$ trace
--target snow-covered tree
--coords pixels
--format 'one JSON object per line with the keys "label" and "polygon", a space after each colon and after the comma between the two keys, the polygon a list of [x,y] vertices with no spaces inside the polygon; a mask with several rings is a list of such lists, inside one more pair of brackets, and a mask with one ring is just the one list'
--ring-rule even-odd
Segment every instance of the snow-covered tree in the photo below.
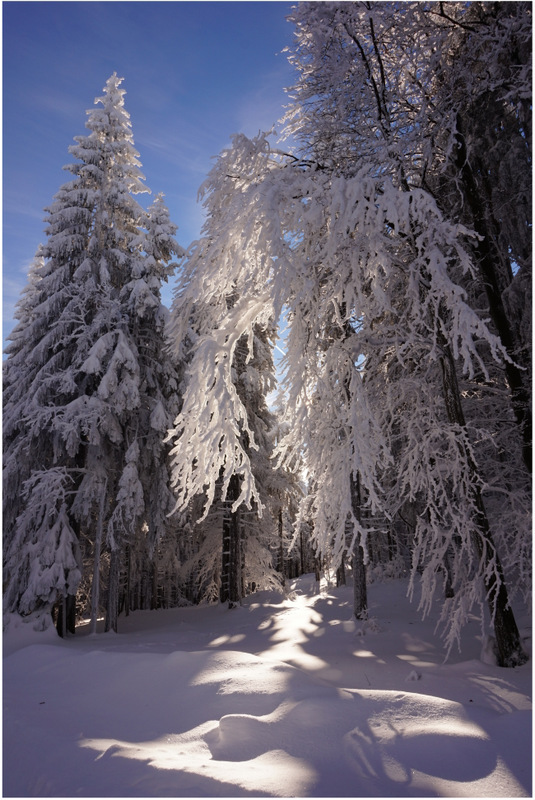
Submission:
{"label": "snow-covered tree", "polygon": [[[528,399],[518,350],[507,331],[509,325],[488,293],[487,274],[498,272],[484,255],[493,240],[489,227],[479,225],[482,216],[488,217],[490,207],[478,195],[479,209],[469,201],[471,165],[479,152],[488,154],[492,126],[503,130],[505,117],[517,128],[519,150],[526,154],[525,106],[529,27],[529,8],[501,11],[488,4],[392,3],[302,3],[290,16],[296,27],[296,43],[290,57],[299,72],[299,81],[292,91],[295,100],[288,115],[289,131],[298,138],[305,155],[331,174],[352,178],[364,171],[378,179],[378,192],[382,175],[399,195],[382,220],[395,242],[397,264],[410,276],[405,259],[413,260],[418,248],[424,253],[421,223],[412,218],[404,231],[398,226],[399,204],[411,203],[435,217],[434,202],[455,220],[474,228],[477,236],[467,237],[460,228],[447,239],[461,245],[473,268],[444,241],[445,274],[456,285],[455,294],[467,307],[475,295],[474,311],[480,314],[482,294],[488,296],[490,316],[504,348],[503,367],[511,391],[512,405],[522,436],[524,460],[530,443]],[[451,353],[452,302],[442,299],[432,311],[443,330],[430,339],[441,348],[442,377],[434,375],[432,398],[442,397],[441,434],[446,418],[461,437],[445,461],[453,469],[461,457],[463,475],[470,476],[463,504],[465,519],[477,520],[474,547],[478,550],[480,540],[488,541],[479,557],[493,614],[507,613],[507,601],[498,601],[494,583],[504,588],[502,571],[493,541],[504,544],[499,530],[491,533],[489,519],[483,505],[484,473],[462,443],[466,424],[458,385],[461,375],[457,353]],[[380,358],[375,343],[380,342],[376,324],[371,347],[364,348],[368,376],[377,377],[377,370],[384,369],[390,382],[396,374],[394,394],[405,395],[396,381],[416,378],[422,356],[407,358],[411,340],[400,351],[394,340]],[[485,117],[487,136],[472,136],[468,151],[457,111],[466,104],[470,106],[476,96],[489,103],[489,92],[498,98],[499,112]],[[466,369],[472,380],[489,381],[493,358],[482,343],[478,344],[480,363]],[[415,291],[398,273],[397,287],[391,282],[387,293],[406,305],[407,292]],[[480,430],[467,441],[490,441],[492,433],[488,419],[480,416],[471,423]],[[417,283],[422,321],[428,312],[427,275],[421,272]],[[514,661],[518,640],[512,619],[513,641],[503,645],[502,662]],[[515,550],[525,558],[526,526],[522,520]],[[437,462],[420,448],[421,468],[431,474]],[[484,53],[491,51],[494,39],[498,47],[494,71],[490,73]],[[491,184],[497,199],[499,190],[490,168],[478,171]],[[498,257],[509,263],[517,247],[507,243]],[[438,529],[425,535],[431,550],[440,538]],[[477,598],[477,581],[471,583],[471,603]],[[518,194],[524,214],[525,182]],[[452,473],[445,486],[452,495],[454,483]],[[468,540],[462,561],[471,560]],[[431,248],[429,263],[434,263],[438,248]],[[474,295],[473,287],[481,277],[480,291]],[[528,218],[525,214],[519,228],[525,231]],[[457,597],[459,611],[463,608],[462,591]],[[401,430],[408,428],[399,419],[395,421]],[[472,209],[469,214],[459,212],[459,207]],[[494,419],[503,415],[496,406]],[[385,313],[380,328],[389,320]],[[398,324],[397,337],[404,337]]]}
{"label": "snow-covered tree", "polygon": [[[98,609],[98,579],[103,549],[110,550],[108,586],[108,627],[116,627],[118,584],[127,545],[144,524],[153,547],[163,531],[170,501],[162,437],[176,411],[177,374],[164,350],[166,316],[160,300],[160,287],[173,254],[183,254],[173,238],[175,230],[160,197],[146,213],[134,197],[145,189],[120,79],[114,74],[88,114],[88,135],[77,137],[69,152],[78,160],[66,167],[75,177],[61,188],[48,211],[47,239],[34,269],[5,367],[7,394],[3,418],[8,422],[4,466],[5,504],[9,511],[15,493],[22,488],[23,507],[14,506],[5,520],[7,608],[27,614],[53,605],[58,594],[75,595],[80,579],[80,558],[74,568],[65,542],[70,541],[74,553],[84,543],[93,558],[93,619]],[[59,563],[67,576],[61,586],[57,575]]]}
{"label": "snow-covered tree", "polygon": [[[484,307],[511,358],[505,365],[504,376],[511,395],[511,407],[519,429],[521,452],[526,468],[531,471],[532,428],[531,419],[531,74],[532,12],[528,3],[476,3],[466,6],[456,3],[434,7],[431,17],[434,27],[442,31],[444,70],[433,86],[435,101],[442,120],[436,138],[452,143],[445,163],[427,171],[427,183],[445,213],[455,217],[478,233],[471,246],[478,269],[479,306]],[[511,448],[519,446],[512,440]]]}
{"label": "snow-covered tree", "polygon": [[[177,510],[196,508],[195,498],[202,498],[203,510],[195,521],[200,543],[195,549],[192,566],[204,558],[210,559],[200,567],[199,577],[204,593],[213,598],[217,589],[220,599],[233,605],[239,601],[248,585],[269,586],[277,583],[272,563],[272,550],[277,535],[276,498],[281,482],[269,458],[273,449],[275,420],[265,399],[275,386],[273,372],[274,318],[263,297],[256,299],[251,310],[249,296],[242,302],[244,270],[248,269],[247,258],[239,253],[241,235],[230,233],[232,244],[221,238],[228,229],[233,209],[226,203],[235,190],[220,173],[229,166],[218,161],[203,188],[207,215],[202,238],[192,246],[183,270],[173,305],[171,336],[180,356],[188,359],[184,388],[183,406],[170,433],[173,444],[173,480],[178,492]],[[231,169],[240,170],[237,162]],[[241,162],[247,169],[247,158]]]}
{"label": "snow-covered tree", "polygon": [[524,463],[531,470],[530,355],[531,275],[531,7],[525,3],[301,3],[289,17],[296,27],[296,43],[289,56],[299,73],[299,81],[292,90],[294,101],[288,114],[289,130],[299,141],[304,153],[335,172],[353,176],[363,162],[373,163],[397,185],[407,188],[418,186],[430,192],[447,218],[457,219],[479,235],[465,244],[472,251],[480,289],[478,308],[486,301],[492,323],[510,357],[504,365],[512,406],[520,431]]}
{"label": "snow-covered tree", "polygon": [[[456,606],[445,621],[449,637],[455,639],[469,607],[490,593],[493,616],[507,612],[503,605],[498,608],[496,587],[503,587],[503,575],[482,505],[480,481],[464,421],[450,413],[452,398],[460,398],[448,367],[455,361],[469,376],[486,367],[479,352],[483,343],[498,362],[507,357],[499,341],[467,303],[465,291],[448,275],[451,262],[462,272],[474,271],[463,241],[470,232],[444,219],[430,194],[377,173],[376,164],[363,165],[350,177],[273,153],[262,135],[251,141],[236,136],[232,150],[223,153],[214,171],[214,194],[222,211],[212,238],[205,285],[215,304],[217,288],[230,278],[241,294],[236,307],[220,308],[217,327],[199,339],[195,356],[205,369],[196,371],[183,409],[200,405],[201,416],[185,415],[178,419],[176,453],[191,449],[191,455],[175,461],[176,476],[185,491],[208,492],[222,474],[228,486],[233,475],[240,474],[242,490],[233,507],[258,500],[258,488],[239,435],[246,417],[230,382],[229,358],[239,338],[267,313],[276,318],[284,306],[290,329],[286,373],[289,416],[288,452],[304,449],[314,488],[315,537],[320,551],[344,549],[347,520],[352,522],[355,539],[365,548],[365,537],[354,500],[357,480],[361,503],[388,516],[393,512],[382,496],[381,484],[390,459],[389,430],[374,402],[380,388],[395,380],[393,391],[411,382],[432,400],[434,414],[416,442],[403,442],[405,459],[398,455],[397,482],[408,500],[421,495],[431,515],[415,534],[429,547],[422,580],[424,609],[433,594],[437,560],[452,546],[475,568],[457,574]],[[514,620],[510,620],[512,635],[501,661],[512,664],[519,642]],[[440,460],[427,446],[430,441],[447,450]],[[414,421],[414,409],[407,405],[407,424]],[[446,520],[447,508],[456,512]]]}
{"label": "snow-covered tree", "polygon": [[10,459],[5,461],[3,489],[3,520],[4,530],[11,529],[22,507],[22,489],[24,481],[29,475],[31,461],[25,454],[25,444],[19,435],[24,418],[20,413],[20,404],[29,398],[29,389],[39,365],[30,362],[36,327],[41,337],[44,330],[38,330],[41,322],[36,311],[40,304],[39,282],[45,273],[43,256],[40,248],[29,270],[27,284],[17,304],[15,314],[18,321],[10,335],[6,351],[7,359],[4,363],[3,374],[3,450],[5,455],[10,450]]}

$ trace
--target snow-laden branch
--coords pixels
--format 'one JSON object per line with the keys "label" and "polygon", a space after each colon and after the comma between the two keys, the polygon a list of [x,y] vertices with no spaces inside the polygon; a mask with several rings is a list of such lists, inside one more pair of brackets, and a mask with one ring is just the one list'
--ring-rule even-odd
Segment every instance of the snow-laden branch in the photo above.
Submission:
{"label": "snow-laden branch", "polygon": [[269,295],[265,293],[255,298],[243,297],[231,308],[213,333],[204,335],[197,341],[188,371],[182,410],[167,438],[175,443],[171,451],[173,469],[173,486],[178,487],[179,499],[174,510],[184,509],[195,495],[206,494],[204,519],[214,499],[216,487],[221,481],[221,494],[225,497],[232,474],[240,475],[240,494],[233,506],[233,511],[244,502],[249,508],[254,501],[260,510],[262,506],[252,473],[247,449],[257,447],[254,434],[249,425],[247,412],[236,390],[232,366],[236,345],[242,336],[253,337],[253,326],[257,319],[266,319],[266,310],[269,306]]}

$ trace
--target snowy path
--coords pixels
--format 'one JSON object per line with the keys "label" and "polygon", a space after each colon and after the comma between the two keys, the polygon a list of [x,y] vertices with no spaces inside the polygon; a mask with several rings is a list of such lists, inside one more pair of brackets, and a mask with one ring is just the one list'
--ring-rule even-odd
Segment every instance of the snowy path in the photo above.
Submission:
{"label": "snowy path", "polygon": [[404,597],[406,584],[400,580],[370,586],[371,623],[355,623],[351,617],[351,589],[339,588],[319,593],[309,575],[298,582],[299,591],[286,599],[267,592],[249,597],[243,607],[230,612],[221,607],[179,609],[157,612],[139,612],[121,620],[119,635],[78,636],[64,643],[49,633],[37,635],[17,628],[4,636],[4,796],[206,796],[327,796],[459,796],[509,797],[531,795],[531,665],[508,671],[480,662],[477,629],[466,632],[464,653],[444,665],[441,646],[433,632],[433,621],[422,622]]}

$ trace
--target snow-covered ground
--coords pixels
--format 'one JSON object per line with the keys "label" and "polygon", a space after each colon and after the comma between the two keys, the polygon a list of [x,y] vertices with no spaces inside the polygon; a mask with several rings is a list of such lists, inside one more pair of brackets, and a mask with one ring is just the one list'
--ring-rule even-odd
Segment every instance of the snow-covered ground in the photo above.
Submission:
{"label": "snow-covered ground", "polygon": [[[455,652],[447,663],[431,619],[422,622],[415,606],[406,600],[406,581],[394,579],[369,586],[370,621],[357,624],[351,615],[351,588],[318,587],[311,575],[294,582],[287,598],[270,592],[249,596],[241,608],[195,607],[133,614],[119,620],[120,634],[84,635],[83,630],[64,642],[52,631],[38,634],[23,624],[4,633],[4,672],[3,796],[222,797],[226,796],[345,797],[500,797],[531,796],[531,664],[514,670],[501,669],[481,659],[482,646],[476,622],[466,626],[462,656]],[[519,618],[527,646],[531,648],[530,619]]]}

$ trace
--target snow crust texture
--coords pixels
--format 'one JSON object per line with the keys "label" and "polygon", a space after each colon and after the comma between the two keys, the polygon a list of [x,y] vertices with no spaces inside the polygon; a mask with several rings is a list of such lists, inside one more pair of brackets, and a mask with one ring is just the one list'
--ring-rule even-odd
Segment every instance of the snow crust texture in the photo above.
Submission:
{"label": "snow crust texture", "polygon": [[531,796],[531,666],[508,671],[479,661],[478,626],[468,624],[463,650],[470,660],[443,662],[442,650],[431,621],[412,620],[403,579],[370,586],[370,605],[379,622],[362,624],[351,619],[351,588],[319,588],[311,575],[294,582],[292,594],[258,593],[232,611],[220,606],[185,608],[154,612],[137,612],[121,622],[120,633],[80,635],[62,642],[49,631],[37,633],[20,624],[4,634],[4,796],[345,797],[403,796],[516,797]]}

